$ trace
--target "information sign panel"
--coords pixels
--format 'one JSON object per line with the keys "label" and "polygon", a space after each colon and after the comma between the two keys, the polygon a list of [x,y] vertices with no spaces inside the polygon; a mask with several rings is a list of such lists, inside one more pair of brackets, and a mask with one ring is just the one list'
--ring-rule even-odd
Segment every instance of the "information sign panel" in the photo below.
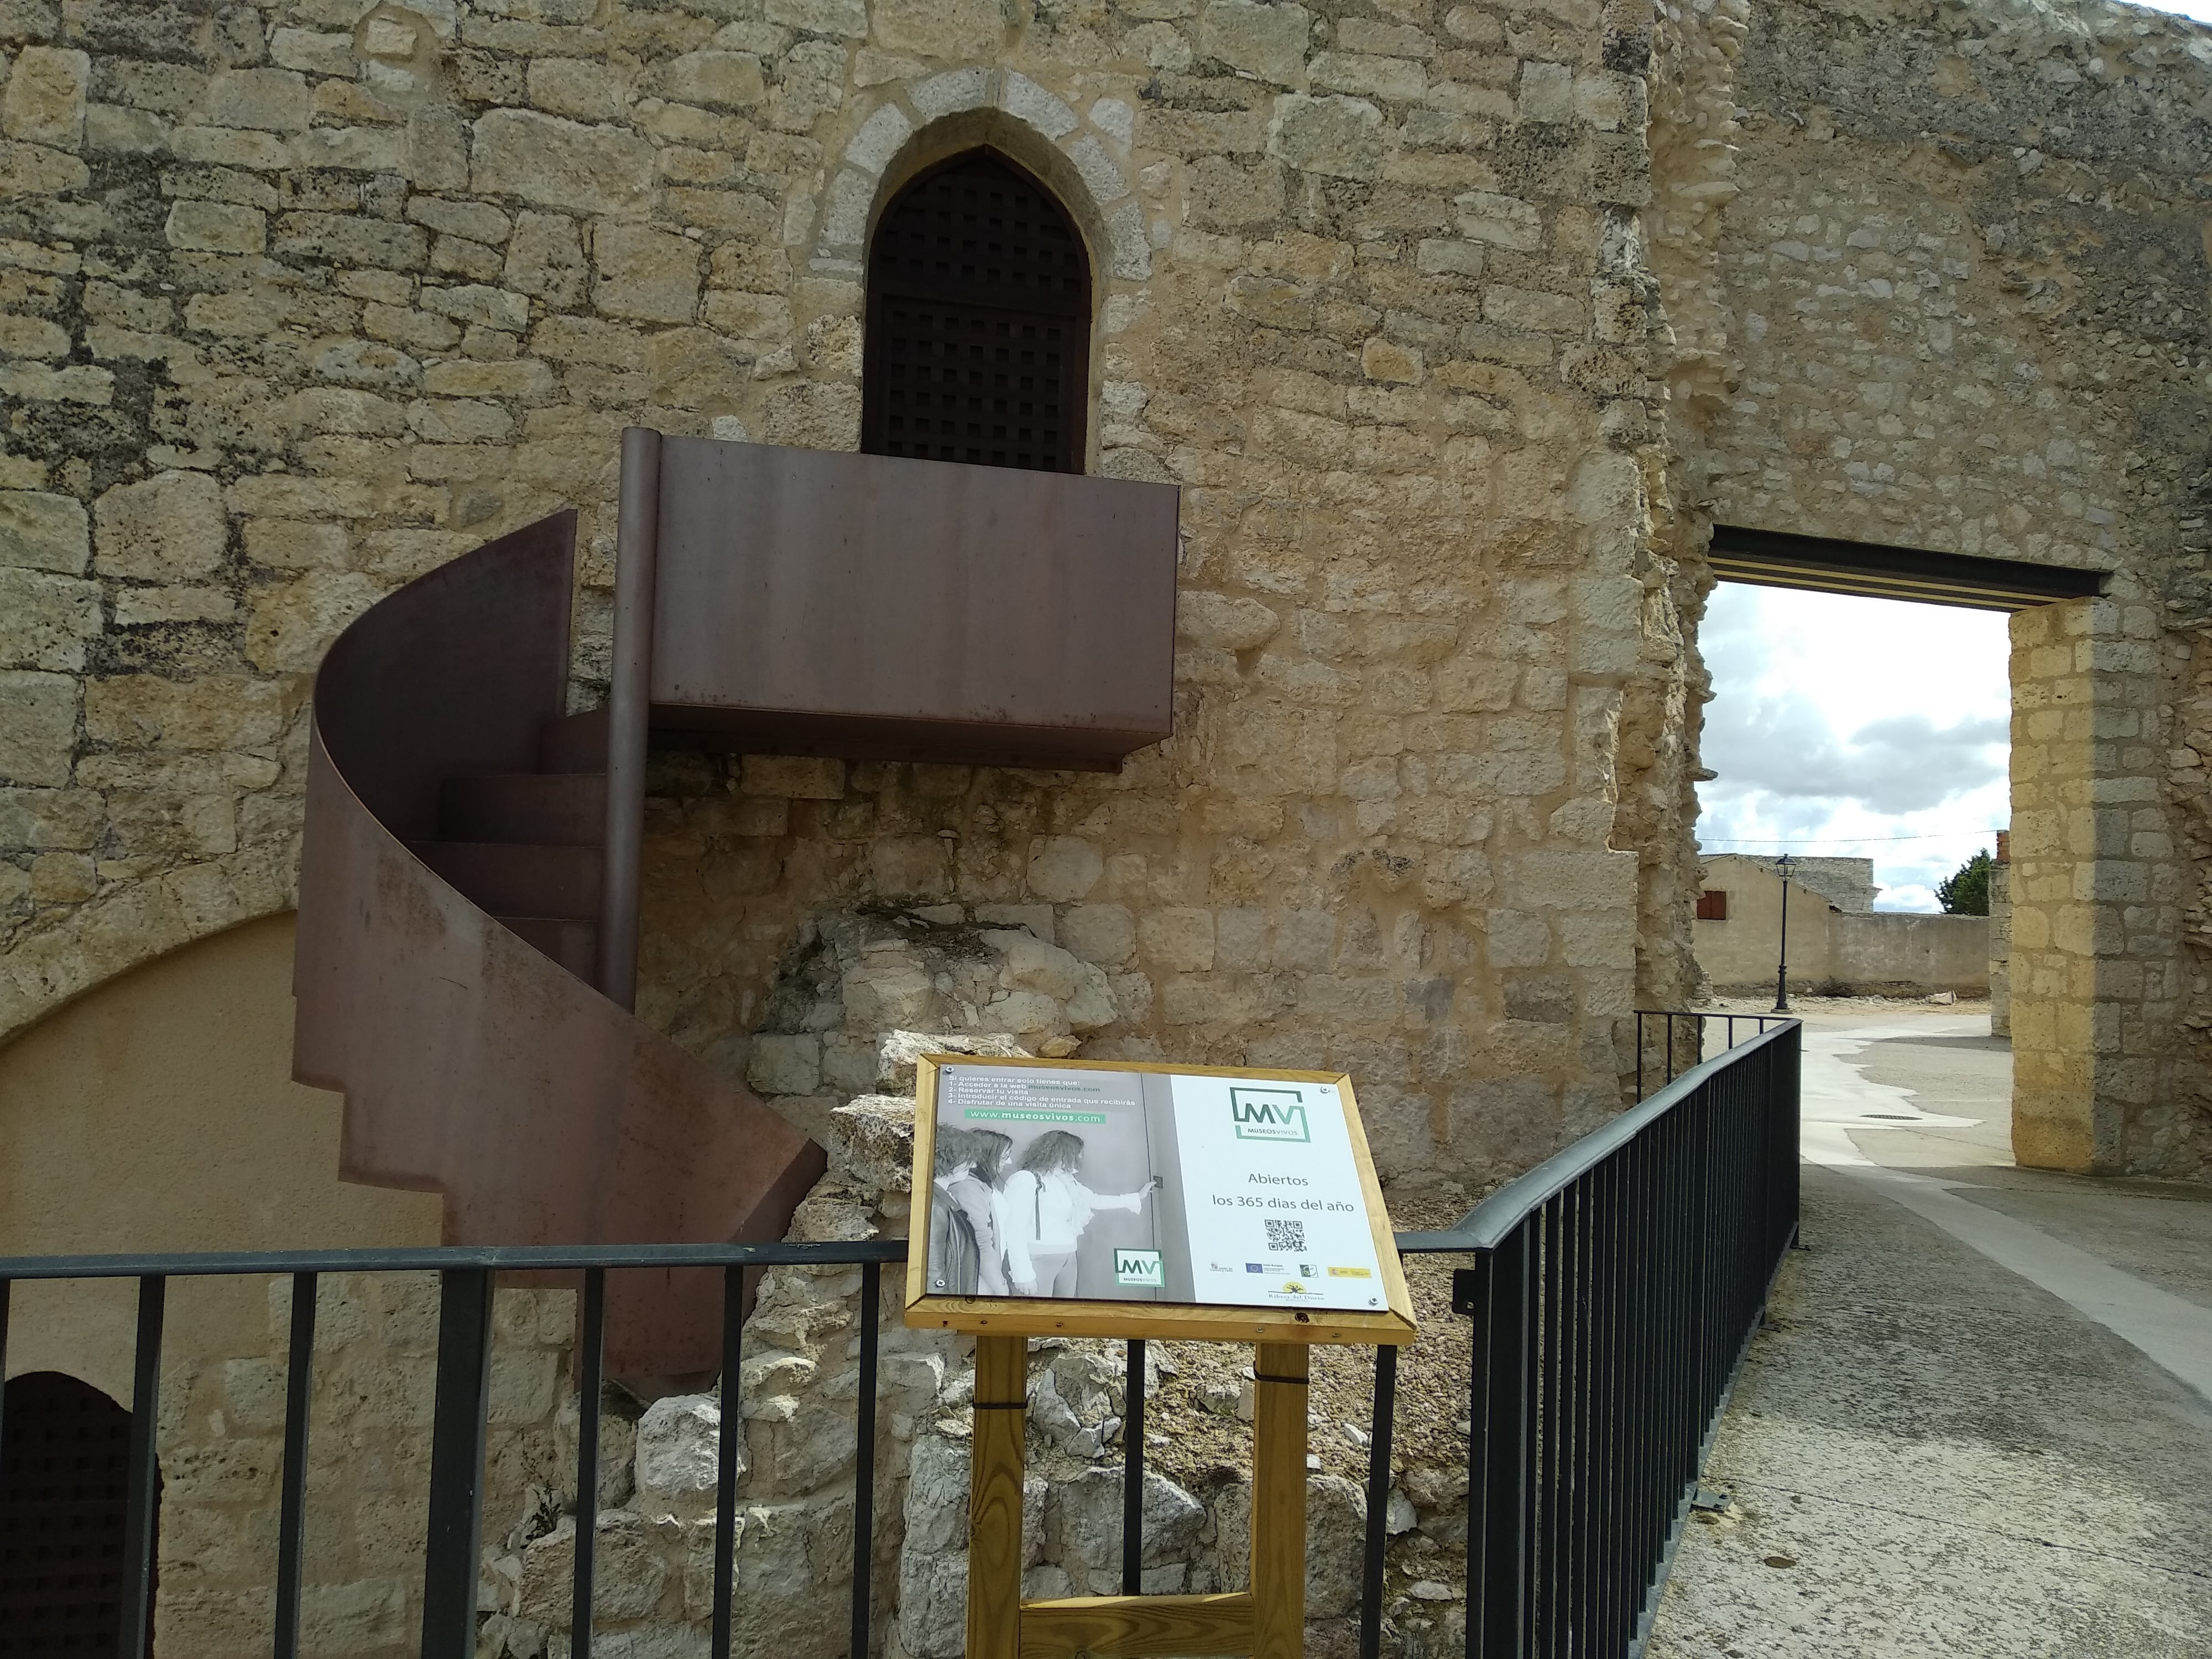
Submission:
{"label": "information sign panel", "polygon": [[1349,1079],[1340,1074],[945,1055],[927,1057],[919,1066],[913,1253],[908,1261],[908,1322],[992,1333],[1060,1333],[1390,1343],[1412,1340],[1412,1314]]}

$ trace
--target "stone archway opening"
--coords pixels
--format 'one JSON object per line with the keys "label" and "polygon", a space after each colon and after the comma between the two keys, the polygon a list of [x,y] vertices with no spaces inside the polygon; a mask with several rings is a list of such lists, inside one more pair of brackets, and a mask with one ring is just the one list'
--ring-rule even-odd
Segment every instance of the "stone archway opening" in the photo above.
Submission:
{"label": "stone archway opening", "polygon": [[2164,682],[2155,654],[2135,642],[2155,629],[2150,616],[2103,595],[2104,573],[1724,526],[1716,526],[1709,562],[1724,581],[2008,612],[2010,713],[2010,1022],[2014,1058],[2012,1141],[2016,1161],[2033,1167],[2096,1173],[2138,1167],[2149,1148],[2189,1134],[2188,1106],[2161,1093],[2183,972],[2173,945],[2152,922],[2157,861],[2168,844],[2156,784],[2145,779]]}

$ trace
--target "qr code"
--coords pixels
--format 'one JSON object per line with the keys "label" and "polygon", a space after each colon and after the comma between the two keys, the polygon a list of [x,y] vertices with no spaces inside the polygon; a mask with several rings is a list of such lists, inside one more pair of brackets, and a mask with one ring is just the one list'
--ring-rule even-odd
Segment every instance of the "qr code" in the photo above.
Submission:
{"label": "qr code", "polygon": [[1268,1250],[1297,1255],[1308,1249],[1304,1221],[1271,1218],[1264,1221]]}

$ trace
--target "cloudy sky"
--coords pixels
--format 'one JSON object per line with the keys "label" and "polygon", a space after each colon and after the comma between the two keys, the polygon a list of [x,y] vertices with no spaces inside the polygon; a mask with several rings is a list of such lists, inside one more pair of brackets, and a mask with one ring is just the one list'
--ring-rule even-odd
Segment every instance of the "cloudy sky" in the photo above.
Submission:
{"label": "cloudy sky", "polygon": [[2004,614],[1725,584],[1716,589],[1698,636],[1716,693],[1705,711],[1704,764],[1719,775],[1699,787],[1698,841],[1704,851],[1872,857],[1880,909],[1936,911],[1935,886],[2009,822],[2007,619]]}

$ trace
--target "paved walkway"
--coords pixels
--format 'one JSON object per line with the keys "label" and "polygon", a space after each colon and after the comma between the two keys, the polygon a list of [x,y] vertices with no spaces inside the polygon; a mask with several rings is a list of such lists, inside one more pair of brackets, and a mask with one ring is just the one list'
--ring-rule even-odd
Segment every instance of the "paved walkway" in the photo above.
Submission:
{"label": "paved walkway", "polygon": [[2075,1179],[2014,1168],[2008,1154],[2010,1054],[1978,1012],[1855,1010],[1811,1015],[1804,1037],[1805,1250],[1784,1271],[1771,1331],[1758,1339],[1709,1463],[1705,1481],[1731,1501],[1689,1526],[1649,1649],[1653,1659],[1855,1659],[1863,1656],[2050,1656],[2051,1659],[2212,1659],[2212,1192],[2196,1186]]}

